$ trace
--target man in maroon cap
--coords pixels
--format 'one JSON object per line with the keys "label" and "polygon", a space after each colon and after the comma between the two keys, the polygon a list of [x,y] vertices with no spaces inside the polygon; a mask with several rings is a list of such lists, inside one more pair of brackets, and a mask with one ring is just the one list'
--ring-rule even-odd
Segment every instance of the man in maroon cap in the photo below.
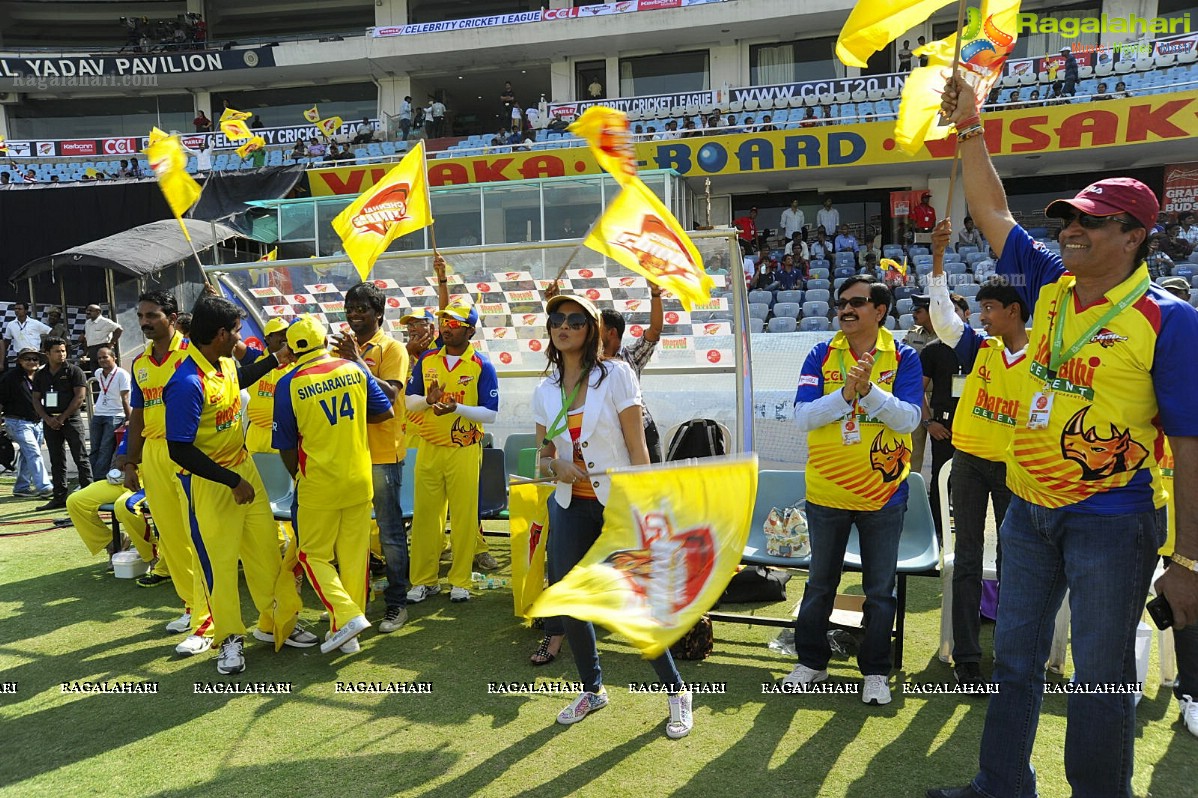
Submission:
{"label": "man in maroon cap", "polygon": [[1010,408],[995,408],[1016,420],[1006,479],[1013,495],[1000,531],[1004,579],[994,640],[997,693],[991,696],[980,747],[979,771],[968,786],[927,791],[930,798],[1025,798],[1038,794],[1031,759],[1055,617],[1069,590],[1075,679],[1068,692],[1065,770],[1074,797],[1130,798],[1135,736],[1135,633],[1166,530],[1165,502],[1157,456],[1167,435],[1175,459],[1176,533],[1172,563],[1156,586],[1171,604],[1178,627],[1198,622],[1198,420],[1191,408],[1198,377],[1190,364],[1198,329],[1198,312],[1150,280],[1143,259],[1160,204],[1150,188],[1131,178],[1107,178],[1088,186],[1071,199],[1052,201],[1045,214],[1062,220],[1059,256],[1038,244],[1012,218],[1001,183],[987,153],[972,89],[958,78],[945,88],[941,113],[956,126],[967,201],[976,223],[999,256],[997,272],[1007,276],[1033,314],[1027,349],[1030,358],[1027,381]]}

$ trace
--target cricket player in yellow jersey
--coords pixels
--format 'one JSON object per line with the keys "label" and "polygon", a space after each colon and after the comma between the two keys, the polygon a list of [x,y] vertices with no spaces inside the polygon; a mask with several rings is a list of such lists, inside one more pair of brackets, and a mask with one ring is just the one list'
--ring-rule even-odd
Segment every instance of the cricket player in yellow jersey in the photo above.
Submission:
{"label": "cricket player in yellow jersey", "polygon": [[[137,310],[139,326],[150,344],[132,363],[131,415],[126,434],[128,450],[125,468],[125,488],[136,493],[144,487],[158,533],[158,554],[165,563],[175,590],[184,604],[184,615],[167,625],[167,631],[191,633],[175,647],[178,654],[193,655],[206,651],[211,645],[211,622],[204,595],[199,591],[198,566],[194,549],[187,531],[185,503],[175,476],[177,468],[171,460],[165,438],[166,420],[163,389],[187,351],[187,341],[175,326],[178,315],[177,302],[171,293],[152,290],[140,295]],[[162,577],[153,572],[139,579],[139,583]]]}
{"label": "cricket player in yellow jersey", "polygon": [[[959,399],[950,434],[954,448],[950,487],[955,524],[952,596],[953,662],[957,683],[977,686],[985,683],[981,674],[980,613],[987,504],[992,503],[997,527],[1001,527],[1011,496],[1006,484],[1006,458],[1014,433],[1028,361],[1026,355],[1028,310],[1015,288],[1000,279],[986,283],[977,293],[984,333],[969,328],[954,311],[943,272],[943,255],[951,238],[951,221],[943,219],[932,232],[933,270],[929,287],[931,324],[942,343],[954,348],[959,363],[968,375],[954,393]],[[1001,540],[998,558],[1001,569]]]}
{"label": "cricket player in yellow jersey", "polygon": [[[294,364],[288,364],[271,370],[248,389],[249,399],[247,408],[248,424],[245,431],[245,447],[251,454],[260,453],[275,453],[271,440],[272,436],[274,397],[279,380],[293,368]],[[267,322],[263,331],[267,352],[261,353],[256,349],[248,351],[258,354],[258,359],[263,359],[278,352],[286,343],[286,330],[289,322],[276,316]]]}
{"label": "cricket player in yellow jersey", "polygon": [[[405,384],[411,376],[411,370],[425,351],[436,348],[437,319],[434,309],[427,307],[419,310],[415,309],[410,313],[401,317],[400,322],[405,325],[408,338],[406,349],[409,356],[409,370]],[[424,418],[423,410],[407,411],[405,405],[403,424],[404,444],[406,449],[417,449],[421,438],[419,430]]]}
{"label": "cricket player in yellow jersey", "polygon": [[[369,534],[374,482],[367,425],[379,426],[394,418],[392,403],[365,365],[334,357],[325,348],[326,330],[321,322],[309,314],[296,319],[287,330],[288,345],[297,358],[296,368],[280,381],[275,404],[273,442],[297,484],[293,523],[297,537],[300,561],[330,617],[330,633],[320,647],[323,654],[339,648],[348,653],[358,650],[356,637],[370,625],[364,613],[368,592]],[[394,441],[394,427],[388,431]]]}
{"label": "cricket player in yellow jersey", "polygon": [[468,601],[474,538],[478,527],[478,493],[482,454],[483,424],[495,421],[499,402],[497,375],[491,363],[469,345],[479,319],[475,306],[450,305],[438,312],[442,347],[422,353],[406,389],[407,409],[423,414],[415,475],[415,503],[412,531],[409,603],[418,603],[441,590],[438,581],[438,558],[448,510],[451,521],[451,543],[454,555],[449,572],[451,602]]}
{"label": "cricket player in yellow jersey", "polygon": [[849,278],[839,287],[836,305],[841,329],[830,342],[813,346],[802,368],[795,403],[795,422],[807,435],[809,457],[806,475],[806,509],[811,541],[810,573],[796,622],[795,638],[798,664],[784,682],[802,686],[825,680],[831,652],[826,634],[850,532],[855,523],[859,533],[865,606],[865,634],[857,660],[864,679],[862,702],[880,705],[891,702],[888,679],[892,667],[891,636],[896,610],[895,589],[898,548],[907,501],[912,432],[919,424],[923,399],[923,371],[916,351],[897,341],[883,323],[894,303],[889,287],[864,275]]}
{"label": "cricket player in yellow jersey", "polygon": [[1044,672],[1053,634],[1053,621],[1068,589],[1071,612],[1071,646],[1078,690],[1068,696],[1064,767],[1073,797],[1130,798],[1137,727],[1132,689],[1112,692],[1102,686],[1135,683],[1135,637],[1160,547],[1166,540],[1165,497],[1157,459],[1167,437],[1175,459],[1177,529],[1173,563],[1156,585],[1172,606],[1179,628],[1198,621],[1198,571],[1190,569],[1198,555],[1198,415],[1192,411],[1198,376],[1192,364],[1198,317],[1193,308],[1151,282],[1145,262],[1148,236],[1161,208],[1151,188],[1127,176],[1106,178],[1044,208],[1047,218],[1060,220],[1059,253],[1049,250],[1016,223],[988,153],[971,86],[954,77],[943,93],[942,115],[958,129],[966,199],[976,224],[999,257],[995,273],[1008,276],[1032,311],[1028,371],[1021,391],[1006,478],[1013,495],[1000,533],[1004,570],[994,642],[996,694],[991,695],[980,745],[979,770],[970,785],[929,791],[933,798],[1036,795],[1038,786],[1031,760],[1044,689]]}
{"label": "cricket player in yellow jersey", "polygon": [[259,614],[255,638],[274,643],[276,630],[286,636],[286,645],[308,647],[317,644],[317,637],[294,623],[300,602],[291,579],[279,580],[282,569],[275,519],[259,475],[244,446],[240,420],[242,387],[251,385],[279,364],[275,354],[239,370],[231,355],[239,340],[240,310],[227,299],[202,294],[192,311],[191,346],[163,391],[167,415],[166,435],[171,458],[181,470],[176,476],[186,496],[189,528],[203,577],[203,587],[212,616],[214,638],[220,642],[217,671],[226,675],[244,671],[244,626],[241,615],[238,581],[238,559],[243,565],[247,585]]}
{"label": "cricket player in yellow jersey", "polygon": [[336,351],[337,355],[368,370],[391,405],[399,404],[391,418],[366,427],[372,476],[374,518],[379,530],[379,542],[386,564],[387,587],[382,591],[386,607],[378,628],[380,632],[389,633],[402,627],[407,620],[406,597],[409,587],[409,558],[407,537],[400,498],[406,449],[403,419],[405,406],[402,400],[404,388],[410,373],[408,352],[403,345],[381,328],[386,306],[385,295],[372,283],[364,282],[350,288],[345,295],[346,317],[353,334],[341,336]]}
{"label": "cricket player in yellow jersey", "polygon": [[152,564],[151,574],[160,574],[161,578],[146,586],[151,587],[169,580],[169,572],[163,560],[157,558],[157,548],[151,527],[140,511],[145,498],[144,491],[131,492],[122,483],[127,450],[127,438],[118,445],[111,469],[122,475],[116,483],[103,476],[84,487],[68,495],[66,508],[76,530],[91,554],[95,555],[112,544],[113,537],[112,528],[101,520],[99,512],[100,505],[112,503],[114,514],[123,530],[126,545],[131,543],[145,562]]}

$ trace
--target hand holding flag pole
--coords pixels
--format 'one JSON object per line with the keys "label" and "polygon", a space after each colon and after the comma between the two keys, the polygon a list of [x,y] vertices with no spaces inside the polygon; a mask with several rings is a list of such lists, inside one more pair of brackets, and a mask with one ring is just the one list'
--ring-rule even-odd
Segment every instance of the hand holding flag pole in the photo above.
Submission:
{"label": "hand holding flag pole", "polygon": [[[959,68],[963,36],[962,31],[966,13],[966,0],[958,0],[958,16],[956,26],[958,33],[956,37],[952,64],[950,75],[956,76]],[[951,214],[958,172],[959,150],[959,140],[954,136],[953,156],[950,166],[950,179],[947,198],[946,215]]]}

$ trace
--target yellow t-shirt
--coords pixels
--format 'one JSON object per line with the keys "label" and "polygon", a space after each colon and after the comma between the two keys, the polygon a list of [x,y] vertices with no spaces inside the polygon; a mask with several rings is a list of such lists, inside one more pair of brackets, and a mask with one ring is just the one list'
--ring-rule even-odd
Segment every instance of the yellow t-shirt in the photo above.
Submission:
{"label": "yellow t-shirt", "polygon": [[406,349],[402,344],[380,329],[361,350],[361,357],[376,380],[398,383],[399,400],[395,418],[380,423],[368,425],[367,432],[372,464],[380,464],[402,462],[406,454],[404,435],[404,406],[402,401],[403,391],[409,376],[409,359]]}
{"label": "yellow t-shirt", "polygon": [[[249,423],[246,428],[245,443],[247,450],[251,453],[269,453],[276,452],[271,443],[273,424],[274,398],[278,381],[295,367],[293,363],[272,370],[258,381],[249,391],[249,402],[246,410]],[[272,356],[267,351],[259,359]]]}
{"label": "yellow t-shirt", "polygon": [[980,342],[972,370],[967,377],[953,420],[952,431],[952,442],[955,448],[989,461],[1004,462],[1011,444],[1026,378],[1028,358],[1025,351],[1012,357],[1007,352],[1000,338],[990,337]]}
{"label": "yellow t-shirt", "polygon": [[181,360],[187,357],[190,342],[177,330],[170,342],[167,356],[160,363],[152,357],[152,345],[135,358],[131,370],[133,379],[130,400],[131,408],[142,408],[144,424],[143,439],[163,439],[166,434],[166,417],[163,394],[166,383],[174,373]]}
{"label": "yellow t-shirt", "polygon": [[[426,395],[428,386],[435,379],[444,391],[444,400],[452,399],[461,404],[486,407],[498,411],[498,390],[497,375],[491,362],[468,345],[462,355],[450,366],[450,358],[443,348],[425,352],[415,367],[406,391],[407,395]],[[420,426],[420,435],[435,446],[462,447],[481,444],[484,426],[454,413],[438,416],[430,411],[423,411]]]}

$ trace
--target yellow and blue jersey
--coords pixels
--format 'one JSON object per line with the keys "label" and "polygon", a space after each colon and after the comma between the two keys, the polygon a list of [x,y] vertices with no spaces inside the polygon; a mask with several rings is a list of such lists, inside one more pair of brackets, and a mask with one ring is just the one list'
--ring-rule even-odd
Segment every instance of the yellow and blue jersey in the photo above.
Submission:
{"label": "yellow and blue jersey", "polygon": [[[279,381],[295,367],[293,363],[273,369],[257,381],[248,391],[249,399],[246,411],[248,422],[245,432],[245,446],[250,453],[265,453],[274,451],[271,440],[272,436],[274,399]],[[246,365],[268,357],[272,354],[251,348],[241,362]]]}
{"label": "yellow and blue jersey", "polygon": [[196,347],[189,347],[187,357],[180,361],[174,373],[167,382],[163,393],[167,414],[165,438],[169,442],[192,443],[219,466],[230,468],[239,465],[247,458],[240,424],[241,402],[236,363],[232,358],[220,358],[216,365],[211,364]]}
{"label": "yellow and blue jersey", "polygon": [[[1034,311],[1028,350],[1030,356],[1008,464],[1008,487],[1022,499],[1041,506],[1102,515],[1142,512],[1165,506],[1165,493],[1158,464],[1168,436],[1198,436],[1198,415],[1193,412],[1193,398],[1198,387],[1198,375],[1191,366],[1193,345],[1198,338],[1198,311],[1149,281],[1144,263],[1096,303],[1082,307],[1073,289],[1077,278],[1064,269],[1060,257],[1036,242],[1018,225],[1009,234],[996,271],[1018,278],[1012,281]],[[1079,350],[1053,371],[1050,362],[1054,338],[1059,337],[1065,350],[1089,331],[1105,314],[1125,300],[1131,304],[1086,339]],[[1052,396],[1046,428],[1028,429],[1030,405],[1034,396],[1043,403]]]}
{"label": "yellow and blue jersey", "polygon": [[[406,391],[406,395],[427,395],[427,386],[435,379],[444,391],[443,401],[453,400],[460,404],[485,407],[497,411],[499,403],[497,374],[489,360],[469,345],[454,365],[450,368],[444,348],[427,350],[413,367]],[[437,416],[431,410],[423,413],[419,428],[420,435],[431,444],[449,447],[465,447],[482,443],[483,426],[453,413]]]}
{"label": "yellow and blue jersey", "polygon": [[331,356],[327,351],[320,349],[301,356],[294,369],[280,380],[275,396],[273,446],[280,450],[298,450],[297,499],[301,505],[314,509],[341,509],[369,501],[373,494],[371,459],[367,434],[367,416],[384,412],[392,406],[371,374],[359,364]]}
{"label": "yellow and blue jersey", "polygon": [[[911,460],[911,435],[895,432],[878,419],[868,415],[855,402],[851,413],[859,426],[860,443],[845,446],[841,423],[826,424],[807,433],[809,453],[806,475],[806,497],[819,505],[842,509],[869,511],[905,504],[908,492],[906,482]],[[913,349],[895,339],[888,329],[880,328],[878,334],[871,381],[901,401],[919,406],[923,400],[923,374],[919,357]],[[811,349],[802,368],[795,404],[810,402],[843,389],[848,371],[857,363],[846,337],[839,331],[830,342],[821,342]]]}
{"label": "yellow and blue jersey", "polygon": [[989,461],[1004,462],[1011,445],[1025,381],[1028,361],[1026,350],[1013,356],[1008,353],[1002,339],[986,335],[966,326],[955,348],[959,361],[968,372],[952,423],[952,443],[955,448]]}
{"label": "yellow and blue jersey", "polygon": [[145,349],[133,362],[131,372],[133,378],[130,396],[130,407],[142,410],[144,423],[143,437],[149,439],[163,439],[166,434],[166,416],[163,398],[164,388],[182,360],[186,358],[189,348],[189,341],[177,330],[170,343],[167,356],[159,363],[152,355],[152,346]]}

